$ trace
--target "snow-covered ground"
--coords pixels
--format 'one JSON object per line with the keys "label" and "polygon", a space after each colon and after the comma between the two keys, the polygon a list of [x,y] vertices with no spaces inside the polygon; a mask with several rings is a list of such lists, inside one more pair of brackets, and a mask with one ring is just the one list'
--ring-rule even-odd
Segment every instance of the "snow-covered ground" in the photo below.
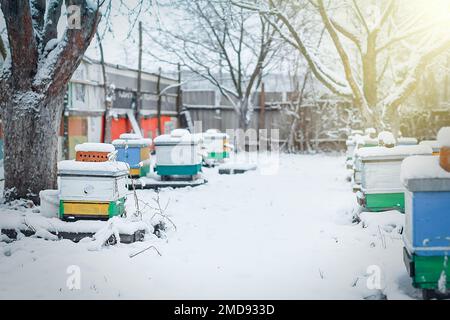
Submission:
{"label": "snow-covered ground", "polygon": [[[402,241],[399,233],[404,217],[396,212],[381,214],[362,214],[363,223],[352,224],[352,212],[355,207],[355,197],[345,179],[344,158],[335,156],[281,155],[280,168],[276,174],[263,175],[257,170],[241,175],[217,175],[217,169],[204,169],[209,183],[196,188],[166,189],[160,192],[161,204],[169,203],[166,212],[176,224],[177,229],[168,231],[165,240],[147,236],[146,241],[129,245],[121,244],[94,251],[89,250],[89,243],[84,242],[76,244],[67,240],[59,241],[26,238],[10,243],[0,242],[0,298],[151,299],[352,299],[375,298],[402,299],[419,298],[419,292],[413,289],[402,260]],[[69,290],[67,282],[73,275],[73,266],[80,271],[81,286],[79,290]],[[139,198],[150,203],[155,196],[154,191],[138,191]],[[162,256],[151,249],[130,259],[130,255],[152,245],[156,246]],[[130,212],[134,209],[133,200],[130,196],[127,205]]]}

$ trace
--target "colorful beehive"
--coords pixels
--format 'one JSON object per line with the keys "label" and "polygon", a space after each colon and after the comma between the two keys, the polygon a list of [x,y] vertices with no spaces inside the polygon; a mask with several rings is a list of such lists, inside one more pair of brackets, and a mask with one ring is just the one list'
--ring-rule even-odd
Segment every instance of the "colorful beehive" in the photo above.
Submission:
{"label": "colorful beehive", "polygon": [[206,153],[206,161],[222,161],[230,156],[229,137],[226,133],[222,133],[215,129],[210,129],[205,132],[202,136],[202,147]]}
{"label": "colorful beehive", "polygon": [[402,181],[406,189],[406,220],[404,234],[404,261],[414,286],[423,290],[424,298],[430,298],[437,290],[443,293],[450,288],[450,282],[446,281],[450,278],[450,265],[447,258],[450,253],[450,173],[440,166],[439,157],[432,156],[424,157],[418,157],[407,158],[402,165]]}
{"label": "colorful beehive", "polygon": [[370,137],[371,136],[364,136],[360,137],[356,137],[356,146],[353,157],[353,191],[356,192],[361,190],[361,168],[362,166],[361,161],[358,156],[358,150],[362,149],[363,148],[370,148],[378,146],[378,140]]}
{"label": "colorful beehive", "polygon": [[196,136],[190,134],[189,131],[182,129],[177,129],[168,134],[159,136],[154,140],[155,144],[156,159],[155,172],[164,179],[173,176],[188,176],[192,178],[196,176],[201,170],[202,158],[200,154],[199,145],[200,139]]}
{"label": "colorful beehive", "polygon": [[[121,215],[125,213],[125,202],[127,191],[128,164],[121,162],[105,161],[101,162],[95,161],[91,162],[83,161],[67,160],[58,163],[58,179],[60,198],[59,214],[61,219],[67,220],[74,219],[108,219],[111,217]],[[95,149],[93,145],[88,147],[93,151],[86,151],[86,147],[78,147],[85,152],[92,152],[91,157],[92,157],[101,150],[114,149],[113,145],[106,145],[100,144]]]}
{"label": "colorful beehive", "polygon": [[364,207],[369,211],[377,212],[395,209],[404,212],[404,188],[400,180],[401,163],[406,157],[414,155],[432,155],[431,147],[415,145],[417,146],[399,146],[390,148],[384,147],[361,148],[358,152],[358,159],[360,160],[361,180],[361,193],[358,194],[358,203]]}
{"label": "colorful beehive", "polygon": [[128,163],[130,170],[130,177],[142,177],[147,176],[150,170],[150,148],[152,144],[152,139],[144,139],[140,136],[135,134],[122,134],[119,139],[113,141],[112,143],[117,151],[117,161],[120,161]]}
{"label": "colorful beehive", "polygon": [[113,145],[109,144],[97,143],[83,143],[75,146],[76,157],[76,161],[85,162],[103,162],[108,161],[108,156],[115,150]]}
{"label": "colorful beehive", "polygon": [[430,146],[433,150],[433,155],[438,156],[440,153],[440,145],[438,141],[436,140],[427,140],[420,142],[420,145],[426,145]]}

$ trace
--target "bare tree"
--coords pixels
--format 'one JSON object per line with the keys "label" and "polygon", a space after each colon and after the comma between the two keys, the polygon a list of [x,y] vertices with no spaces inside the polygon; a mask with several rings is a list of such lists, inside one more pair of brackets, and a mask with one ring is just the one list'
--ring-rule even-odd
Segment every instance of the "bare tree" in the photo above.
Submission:
{"label": "bare tree", "polygon": [[[424,18],[423,11],[410,9],[412,1],[394,0],[386,0],[379,2],[374,6],[365,1],[348,0],[340,2],[330,1],[327,6],[323,0],[286,1],[276,0],[244,1],[231,0],[238,6],[256,11],[263,15],[272,26],[277,29],[281,37],[300,52],[307,61],[312,73],[321,83],[335,94],[349,99],[362,113],[368,125],[384,128],[386,119],[390,119],[396,114],[398,107],[402,105],[416,88],[422,74],[434,59],[450,49],[450,38],[446,32],[449,26],[449,19],[437,19]],[[309,15],[326,30],[327,40],[321,49],[328,45],[334,49],[334,55],[338,57],[338,65],[331,55],[325,56],[310,46],[311,29],[299,28],[297,24],[297,16]]]}
{"label": "bare tree", "polygon": [[[218,89],[223,97],[232,104],[240,119],[239,123],[241,128],[247,128],[250,122],[253,108],[251,102],[251,97],[260,85],[262,74],[276,51],[274,35],[276,31],[261,15],[233,6],[230,1],[216,0],[176,0],[170,2],[171,8],[181,12],[181,17],[177,20],[173,14],[168,27],[163,18],[159,19],[158,28],[146,32],[151,37],[153,50],[148,51],[151,55],[160,60],[174,65],[178,64],[205,79]],[[189,20],[189,24],[183,23]]]}
{"label": "bare tree", "polygon": [[[39,202],[38,194],[41,189],[56,188],[57,140],[63,108],[63,100],[68,82],[81,61],[83,55],[95,33],[100,18],[99,5],[89,0],[13,0],[1,0],[1,10],[6,23],[8,39],[7,54],[0,77],[0,103],[4,134],[5,162],[5,198],[9,200],[21,198],[27,198]],[[62,11],[63,1],[67,9],[69,21],[62,37],[58,39],[58,22],[63,16]]]}

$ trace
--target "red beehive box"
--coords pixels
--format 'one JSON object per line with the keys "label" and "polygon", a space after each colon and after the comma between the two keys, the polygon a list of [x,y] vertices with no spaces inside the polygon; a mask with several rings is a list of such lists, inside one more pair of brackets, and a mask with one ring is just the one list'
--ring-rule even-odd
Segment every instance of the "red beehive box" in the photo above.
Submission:
{"label": "red beehive box", "polygon": [[113,145],[109,144],[97,143],[85,143],[77,145],[75,148],[76,154],[76,161],[85,162],[104,162],[108,161],[108,157],[110,153],[114,152],[115,149]]}

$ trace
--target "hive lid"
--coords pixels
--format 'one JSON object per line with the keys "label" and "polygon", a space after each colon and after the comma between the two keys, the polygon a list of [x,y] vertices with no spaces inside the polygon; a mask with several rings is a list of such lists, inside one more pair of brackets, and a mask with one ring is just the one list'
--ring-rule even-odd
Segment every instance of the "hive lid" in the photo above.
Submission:
{"label": "hive lid", "polygon": [[170,145],[193,145],[198,144],[200,140],[200,136],[196,134],[194,135],[190,134],[188,130],[182,129],[173,130],[171,134],[166,134],[158,136],[154,140],[155,146]]}
{"label": "hive lid", "polygon": [[150,139],[144,138],[141,138],[137,139],[117,139],[112,142],[112,143],[115,147],[128,145],[129,146],[151,146],[152,144],[152,140]]}
{"label": "hive lid", "polygon": [[369,146],[367,145],[374,146],[378,146],[378,140],[376,139],[371,138],[367,136],[355,136],[356,144],[358,145],[362,145]]}
{"label": "hive lid", "polygon": [[418,155],[431,155],[432,151],[431,147],[424,145],[413,145],[411,146],[399,146],[391,148],[383,147],[376,147],[362,148],[357,151],[357,155],[362,161],[379,160],[401,160],[409,156]]}
{"label": "hive lid", "polygon": [[225,133],[223,133],[216,129],[209,129],[203,134],[204,138],[216,138],[221,139],[228,138],[228,135]]}
{"label": "hive lid", "polygon": [[142,139],[142,136],[140,134],[128,133],[123,133],[125,134],[121,134],[119,138],[121,139],[130,140],[137,140]]}
{"label": "hive lid", "polygon": [[127,175],[129,169],[127,164],[123,162],[108,161],[104,162],[81,162],[73,160],[66,160],[58,162],[58,175],[74,175],[97,176],[116,176]]}
{"label": "hive lid", "polygon": [[115,151],[115,147],[111,144],[101,143],[83,143],[75,146],[75,151],[78,152],[105,152],[110,153]]}
{"label": "hive lid", "polygon": [[450,191],[450,173],[445,171],[439,164],[439,157],[431,156],[413,156],[404,160],[401,167],[401,181],[408,190],[415,192],[441,192]]}

